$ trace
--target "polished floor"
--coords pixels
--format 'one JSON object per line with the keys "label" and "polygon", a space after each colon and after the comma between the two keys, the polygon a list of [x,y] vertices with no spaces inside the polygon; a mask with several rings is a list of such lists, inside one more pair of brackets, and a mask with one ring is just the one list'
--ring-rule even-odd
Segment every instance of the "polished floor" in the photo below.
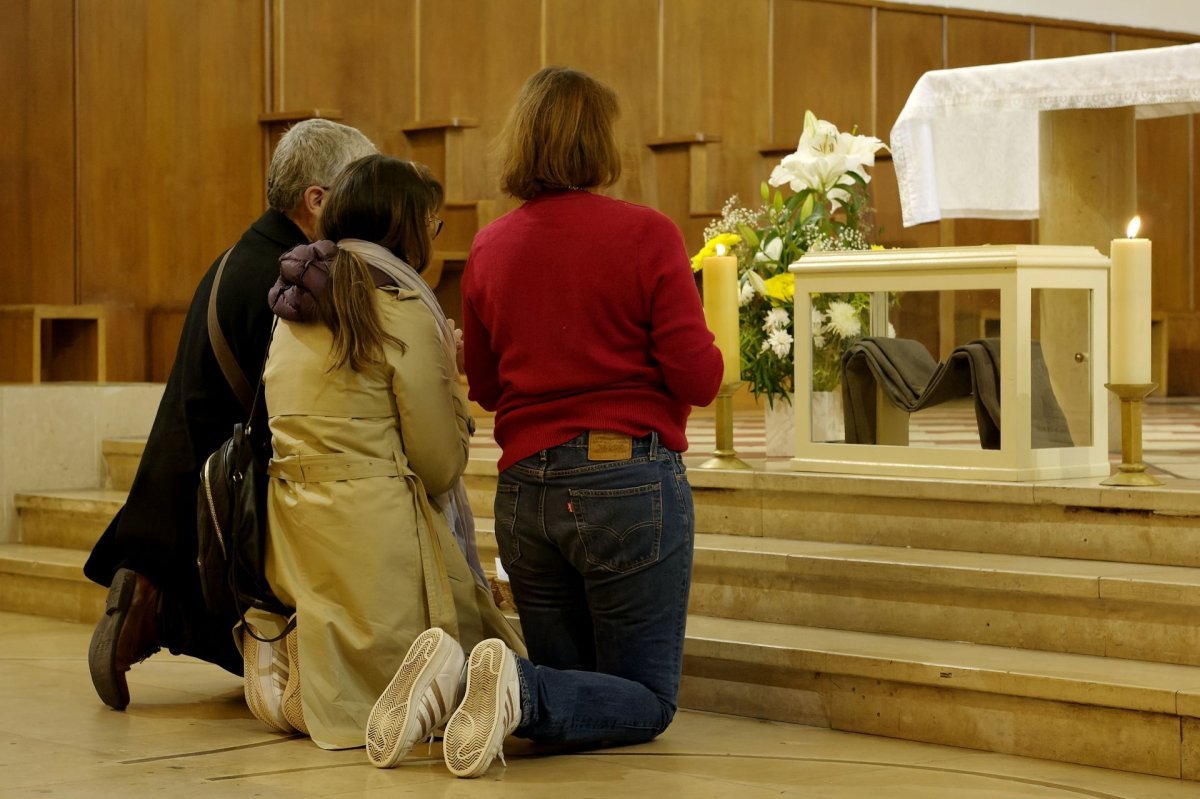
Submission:
{"label": "polished floor", "polygon": [[[1153,398],[1143,408],[1143,458],[1153,473],[1179,479],[1200,479],[1200,398]],[[941,406],[913,415],[909,421],[912,446],[979,448],[979,439],[973,408],[968,400]],[[734,413],[734,444],[739,456],[753,464],[759,461],[784,463],[786,458],[766,458],[764,415],[755,409],[740,409]],[[688,421],[689,456],[706,456],[716,447],[712,414],[696,413]],[[500,450],[492,439],[492,419],[485,417],[478,419],[479,428],[472,444],[473,455],[499,457]],[[1120,460],[1120,451],[1110,454],[1114,467]],[[1119,448],[1119,438],[1111,436],[1115,447]]]}
{"label": "polished floor", "polygon": [[1200,784],[1051,762],[885,739],[802,726],[685,712],[659,741],[639,747],[550,756],[516,740],[510,742],[507,768],[497,762],[482,780],[454,780],[441,763],[439,746],[420,747],[398,768],[382,772],[367,764],[363,751],[324,752],[305,739],[271,734],[248,714],[237,679],[198,661],[160,654],[135,668],[130,679],[133,702],[123,714],[106,709],[95,697],[87,675],[86,650],[91,627],[0,612],[0,797],[169,797],[261,797],[265,799],[306,799],[310,797],[504,797],[572,799],[747,797],[810,797],[822,799],[1070,799],[1173,799],[1200,796]]}

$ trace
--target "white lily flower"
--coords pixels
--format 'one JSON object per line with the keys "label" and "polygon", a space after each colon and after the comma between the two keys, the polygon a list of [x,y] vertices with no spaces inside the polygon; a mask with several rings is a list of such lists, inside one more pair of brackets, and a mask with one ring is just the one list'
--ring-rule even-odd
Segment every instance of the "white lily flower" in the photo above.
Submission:
{"label": "white lily flower", "polygon": [[753,287],[755,293],[761,296],[766,295],[767,289],[764,279],[757,273],[750,269],[747,273],[749,282]]}
{"label": "white lily flower", "polygon": [[742,282],[739,292],[739,307],[745,305],[751,301],[755,294],[754,287],[750,281]]}
{"label": "white lily flower", "polygon": [[767,262],[778,263],[782,254],[783,240],[777,237],[772,239],[768,242],[760,247],[759,251],[755,253],[755,261],[760,263]]}
{"label": "white lily flower", "polygon": [[831,122],[817,119],[809,110],[805,117],[805,126],[796,151],[784,157],[772,172],[768,182],[773,186],[789,185],[793,190],[814,189],[829,196],[835,208],[841,205],[850,195],[840,187],[852,186],[855,181],[851,173],[858,175],[865,182],[871,180],[865,169],[874,165],[876,152],[886,147],[882,141],[874,137],[839,132]]}

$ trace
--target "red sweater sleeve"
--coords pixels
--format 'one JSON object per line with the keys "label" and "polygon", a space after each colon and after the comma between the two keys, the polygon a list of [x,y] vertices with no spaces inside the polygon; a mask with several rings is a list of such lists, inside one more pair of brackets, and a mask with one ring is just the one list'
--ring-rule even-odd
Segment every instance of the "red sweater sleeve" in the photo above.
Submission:
{"label": "red sweater sleeve", "polygon": [[706,324],[699,294],[679,229],[665,217],[659,217],[660,223],[646,230],[640,251],[646,254],[645,288],[650,304],[651,354],[660,366],[668,391],[679,401],[696,406],[704,406],[711,403],[720,387],[723,371],[722,357]]}

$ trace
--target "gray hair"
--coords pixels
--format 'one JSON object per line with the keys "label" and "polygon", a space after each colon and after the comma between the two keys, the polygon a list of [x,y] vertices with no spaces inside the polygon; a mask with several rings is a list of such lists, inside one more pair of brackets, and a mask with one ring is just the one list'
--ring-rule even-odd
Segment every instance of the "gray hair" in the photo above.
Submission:
{"label": "gray hair", "polygon": [[295,124],[283,135],[275,149],[267,174],[267,196],[269,205],[280,212],[289,213],[297,208],[306,189],[310,186],[330,187],[341,171],[354,160],[377,152],[376,146],[357,129],[324,119],[308,119]]}

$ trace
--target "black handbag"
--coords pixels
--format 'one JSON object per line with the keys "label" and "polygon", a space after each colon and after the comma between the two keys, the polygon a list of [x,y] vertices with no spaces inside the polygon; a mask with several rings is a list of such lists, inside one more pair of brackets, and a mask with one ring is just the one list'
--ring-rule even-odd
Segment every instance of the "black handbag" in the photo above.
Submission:
{"label": "black handbag", "polygon": [[222,332],[216,314],[216,300],[221,277],[232,248],[224,256],[215,276],[208,307],[208,330],[211,344],[223,374],[246,411],[247,422],[235,424],[232,435],[202,465],[198,490],[197,532],[198,536],[197,564],[206,607],[215,615],[231,617],[235,614],[249,633],[265,643],[280,640],[292,629],[294,620],[276,638],[260,638],[251,625],[244,624],[246,609],[257,608],[289,617],[294,611],[276,597],[265,577],[267,481],[265,463],[269,453],[260,453],[252,433],[259,398],[262,392],[262,377],[253,393]]}

